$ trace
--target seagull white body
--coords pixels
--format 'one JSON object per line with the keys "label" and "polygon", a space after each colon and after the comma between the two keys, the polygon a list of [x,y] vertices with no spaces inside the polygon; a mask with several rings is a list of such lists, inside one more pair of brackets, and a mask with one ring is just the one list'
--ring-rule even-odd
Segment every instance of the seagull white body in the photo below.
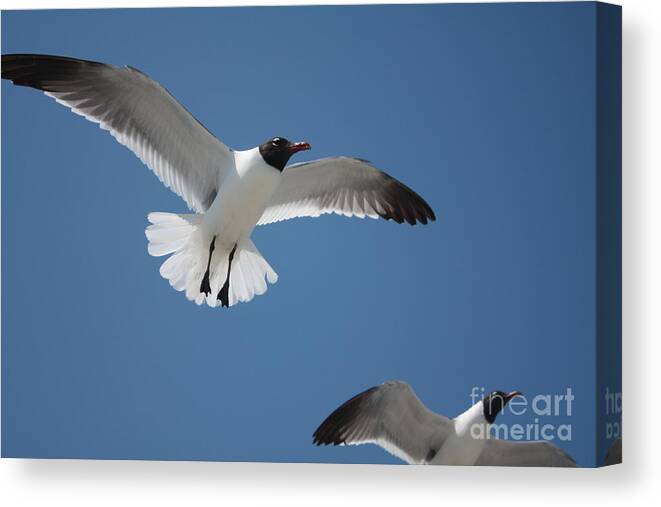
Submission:
{"label": "seagull white body", "polygon": [[235,171],[227,171],[226,176],[219,178],[218,185],[219,191],[215,199],[205,214],[201,225],[210,236],[215,235],[222,245],[230,249],[240,240],[249,238],[252,232],[268,205],[274,192],[281,182],[282,173],[266,163],[259,152],[258,147],[243,151],[234,151]]}
{"label": "seagull white body", "polygon": [[[436,465],[474,465],[483,451],[486,439],[481,436],[488,434],[489,425],[485,419],[480,402],[452,420],[443,444],[429,464]],[[476,426],[480,426],[487,431],[476,431]]]}
{"label": "seagull white body", "polygon": [[[528,442],[514,442],[496,439],[489,436],[489,430],[497,412],[501,410],[503,405],[496,408],[491,419],[487,418],[484,401],[480,401],[455,418],[451,419],[430,411],[418,398],[407,383],[399,381],[389,381],[354,396],[329,415],[314,433],[313,442],[317,445],[346,445],[375,444],[410,464],[453,465],[474,465],[575,467],[575,461],[560,449],[549,442],[538,441]],[[520,393],[505,394],[505,402]]]}
{"label": "seagull white body", "polygon": [[183,199],[195,214],[150,213],[148,217],[151,224],[146,230],[149,254],[170,257],[161,265],[160,272],[176,290],[184,291],[188,299],[200,304],[231,306],[236,303],[248,301],[267,290],[267,282],[274,284],[278,277],[249,238],[254,227],[297,217],[315,217],[328,213],[361,217],[382,218],[412,225],[435,220],[434,212],[422,198],[400,182],[360,158],[333,157],[286,166],[289,159],[297,151],[311,149],[307,143],[291,143],[283,138],[274,138],[254,148],[243,151],[232,150],[215,137],[162,87],[137,69],[59,56],[57,55],[2,55],[2,77],[16,84],[41,90],[74,112],[97,124],[138,156],[164,184]]}

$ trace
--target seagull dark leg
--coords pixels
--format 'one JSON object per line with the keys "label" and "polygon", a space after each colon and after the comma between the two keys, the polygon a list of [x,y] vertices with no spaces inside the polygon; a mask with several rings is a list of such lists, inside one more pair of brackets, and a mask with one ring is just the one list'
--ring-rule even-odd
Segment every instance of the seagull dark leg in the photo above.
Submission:
{"label": "seagull dark leg", "polygon": [[223,285],[217,296],[217,300],[221,300],[221,307],[229,307],[228,293],[229,289],[230,279],[230,275],[233,258],[237,247],[236,243],[229,255],[229,260],[226,280]]}
{"label": "seagull dark leg", "polygon": [[209,295],[211,291],[210,282],[210,265],[213,252],[215,248],[215,244],[216,236],[214,236],[210,244],[209,251],[209,255],[208,259],[207,268],[201,283],[200,292],[206,294],[204,295]]}

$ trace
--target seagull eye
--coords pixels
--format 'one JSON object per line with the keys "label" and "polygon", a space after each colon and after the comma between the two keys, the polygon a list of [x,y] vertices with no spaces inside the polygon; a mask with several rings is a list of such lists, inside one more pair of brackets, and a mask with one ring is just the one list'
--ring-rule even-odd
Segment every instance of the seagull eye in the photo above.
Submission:
{"label": "seagull eye", "polygon": [[275,138],[272,140],[272,144],[276,146],[278,146],[282,144],[282,139],[280,138]]}

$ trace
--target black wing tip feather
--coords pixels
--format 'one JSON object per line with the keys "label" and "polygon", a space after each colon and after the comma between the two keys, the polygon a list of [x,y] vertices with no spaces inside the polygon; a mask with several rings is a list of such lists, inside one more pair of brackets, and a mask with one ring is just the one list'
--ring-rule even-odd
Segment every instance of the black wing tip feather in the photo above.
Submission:
{"label": "black wing tip feather", "polygon": [[425,225],[436,220],[435,213],[429,204],[418,194],[410,188],[386,172],[375,167],[370,160],[358,157],[347,157],[341,156],[336,158],[343,160],[352,160],[360,162],[369,166],[381,176],[383,185],[379,197],[379,205],[375,207],[376,202],[369,202],[380,217],[386,220],[392,220],[400,224],[406,222],[413,226],[420,222]]}
{"label": "black wing tip feather", "polygon": [[364,403],[378,388],[378,386],[374,386],[356,395],[344,403],[329,415],[313,433],[313,444],[318,446],[323,445],[340,445],[345,443],[346,439],[344,435],[344,430],[348,429],[354,421]]}
{"label": "black wing tip feather", "polygon": [[107,65],[99,62],[78,59],[64,56],[37,54],[3,54],[1,58],[1,78],[12,81],[15,85],[31,87],[48,92],[58,82],[71,80],[76,78],[80,72],[86,69],[102,67]]}
{"label": "black wing tip feather", "polygon": [[430,206],[421,196],[401,182],[384,172],[381,172],[387,181],[382,195],[383,199],[383,212],[377,212],[382,219],[389,220],[393,220],[400,224],[406,222],[411,225],[416,225],[418,222],[426,225],[429,221],[435,221],[436,217],[434,212]]}

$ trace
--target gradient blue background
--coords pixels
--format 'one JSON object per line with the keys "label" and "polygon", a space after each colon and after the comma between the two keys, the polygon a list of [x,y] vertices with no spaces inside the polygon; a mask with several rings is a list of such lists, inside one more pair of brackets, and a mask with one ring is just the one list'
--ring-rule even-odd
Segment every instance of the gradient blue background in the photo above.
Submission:
{"label": "gradient blue background", "polygon": [[[162,83],[217,136],[234,148],[248,148],[275,134],[310,141],[314,149],[297,160],[342,154],[367,158],[420,192],[436,211],[438,222],[416,227],[334,216],[295,220],[257,229],[253,239],[281,278],[265,295],[227,311],[195,307],[158,275],[159,259],[148,256],[144,231],[149,211],[184,212],[186,205],[111,137],[33,90],[2,83],[2,456],[399,463],[377,447],[318,448],[311,445],[312,431],[337,405],[361,390],[389,379],[406,379],[431,409],[453,416],[469,407],[471,388],[518,389],[529,395],[575,392],[573,417],[542,418],[541,423],[572,423],[572,442],[559,443],[583,465],[595,464],[595,257],[595,159],[594,4],[473,5],[2,12],[2,52],[38,52],[60,54],[137,67]],[[505,414],[500,423],[534,422],[532,412],[523,418]]]}

